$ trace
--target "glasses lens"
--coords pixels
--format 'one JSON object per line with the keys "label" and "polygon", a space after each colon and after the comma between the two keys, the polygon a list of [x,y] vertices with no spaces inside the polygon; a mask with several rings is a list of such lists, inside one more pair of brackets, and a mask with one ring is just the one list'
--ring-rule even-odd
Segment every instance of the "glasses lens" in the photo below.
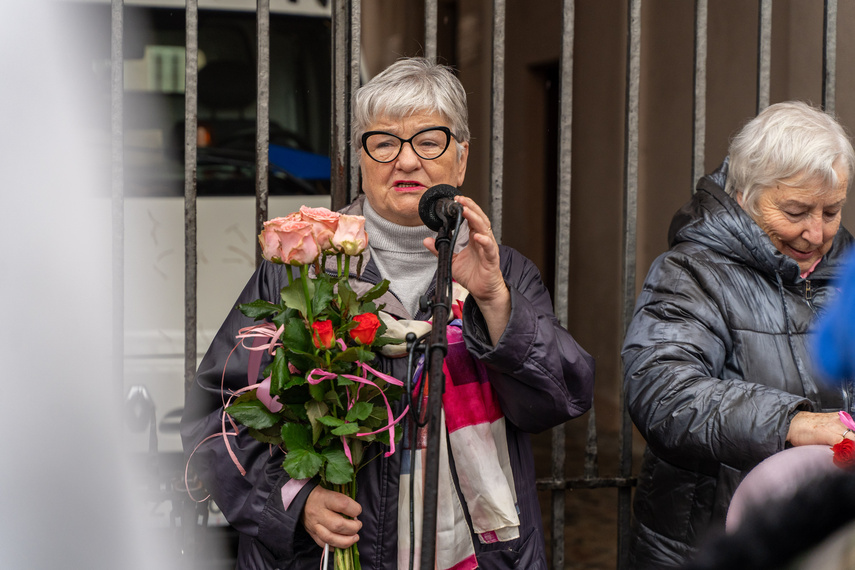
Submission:
{"label": "glasses lens", "polygon": [[377,161],[384,162],[392,160],[398,153],[402,142],[397,138],[391,135],[382,133],[371,134],[366,140],[365,145],[366,150],[371,157]]}
{"label": "glasses lens", "polygon": [[413,138],[412,144],[417,154],[425,159],[434,159],[441,155],[446,149],[449,143],[449,136],[445,131],[436,129],[426,131],[419,134]]}

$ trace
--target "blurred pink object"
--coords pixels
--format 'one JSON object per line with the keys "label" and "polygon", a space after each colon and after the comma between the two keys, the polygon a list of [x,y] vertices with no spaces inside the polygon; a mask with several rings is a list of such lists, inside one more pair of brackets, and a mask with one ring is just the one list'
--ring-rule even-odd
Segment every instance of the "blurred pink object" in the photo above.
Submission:
{"label": "blurred pink object", "polygon": [[726,520],[726,529],[728,533],[734,532],[746,514],[763,506],[769,502],[790,497],[801,487],[822,476],[841,471],[833,462],[833,451],[829,445],[810,445],[790,448],[771,456],[763,461],[748,473],[736,490],[730,504]]}

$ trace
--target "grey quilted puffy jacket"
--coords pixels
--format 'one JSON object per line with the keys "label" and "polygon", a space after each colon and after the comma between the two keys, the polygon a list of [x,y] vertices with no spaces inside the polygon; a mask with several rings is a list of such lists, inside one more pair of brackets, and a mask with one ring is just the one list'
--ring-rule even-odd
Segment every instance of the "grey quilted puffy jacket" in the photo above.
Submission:
{"label": "grey quilted puffy jacket", "polygon": [[624,384],[630,416],[647,442],[634,502],[632,569],[679,567],[708,532],[723,529],[727,508],[737,485],[753,466],[784,448],[790,420],[798,410],[834,412],[845,404],[841,388],[823,385],[811,369],[808,338],[811,324],[834,292],[831,282],[839,273],[845,252],[854,238],[841,226],[830,251],[806,280],[800,277],[797,262],[777,251],[763,230],[723,190],[727,169],[726,161],[716,172],[701,179],[695,197],[675,215],[669,233],[670,250],[655,260],[646,278],[623,346]]}

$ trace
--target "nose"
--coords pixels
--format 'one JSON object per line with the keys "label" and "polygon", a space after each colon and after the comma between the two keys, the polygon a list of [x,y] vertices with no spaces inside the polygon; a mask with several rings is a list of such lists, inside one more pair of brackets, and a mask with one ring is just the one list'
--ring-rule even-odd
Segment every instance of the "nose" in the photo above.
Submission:
{"label": "nose", "polygon": [[410,171],[417,169],[421,164],[421,160],[415,152],[411,142],[407,142],[402,145],[398,156],[396,159],[396,167],[401,170]]}
{"label": "nose", "polygon": [[819,245],[823,243],[823,221],[821,216],[811,216],[806,220],[806,224],[802,232],[802,237],[812,245]]}

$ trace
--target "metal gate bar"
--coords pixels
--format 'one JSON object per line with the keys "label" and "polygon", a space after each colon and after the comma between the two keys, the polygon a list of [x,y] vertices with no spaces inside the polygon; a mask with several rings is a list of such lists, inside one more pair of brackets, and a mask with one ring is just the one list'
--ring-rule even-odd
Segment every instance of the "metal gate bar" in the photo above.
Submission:
{"label": "metal gate bar", "polygon": [[438,0],[425,0],[425,44],[424,53],[426,58],[431,61],[436,61],[437,54],[438,16]]}
{"label": "metal gate bar", "polygon": [[[621,331],[626,331],[632,316],[634,306],[637,257],[637,218],[639,122],[638,116],[640,83],[641,21],[641,0],[630,0],[628,4],[628,27],[625,138],[623,219],[624,225],[622,292],[623,307]],[[620,486],[618,490],[618,569],[628,568],[628,560],[630,536],[631,486]],[[625,392],[620,390],[621,427],[619,441],[620,459],[619,476],[627,480],[631,477],[632,459],[632,426],[625,402]]]}
{"label": "metal gate bar", "polygon": [[835,114],[836,70],[837,24],[838,4],[837,0],[825,0],[824,5],[823,33],[822,88],[822,105],[824,110],[833,115]]}
{"label": "metal gate bar", "polygon": [[358,196],[358,164],[350,140],[350,131],[352,120],[351,95],[359,86],[360,66],[361,0],[334,0],[332,12],[333,60],[334,74],[332,84],[333,107],[332,111],[331,156],[332,161],[331,184],[331,206],[333,210],[339,210]]}
{"label": "metal gate bar", "polygon": [[697,182],[705,173],[704,159],[705,155],[706,96],[706,73],[708,22],[708,0],[696,0],[695,5],[694,72],[693,116],[692,175],[690,187],[693,194]]}
{"label": "metal gate bar", "polygon": [[[257,0],[256,21],[257,51],[257,77],[256,114],[256,155],[255,159],[256,181],[256,235],[260,235],[264,221],[268,219],[269,203],[269,133],[270,45],[270,0]],[[256,243],[256,266],[260,265],[263,258],[260,243]]]}
{"label": "metal gate bar", "polygon": [[505,0],[493,0],[492,57],[491,127],[490,132],[491,141],[490,156],[490,217],[493,234],[498,243],[502,244],[503,218],[503,164],[504,156],[505,64],[505,24],[506,4]]}
{"label": "metal gate bar", "polygon": [[195,376],[197,357],[197,220],[196,199],[198,88],[198,0],[186,0],[185,87],[185,131],[184,135],[185,169],[185,320],[185,393],[189,391]]}
{"label": "metal gate bar", "polygon": [[767,107],[770,101],[771,52],[772,14],[772,0],[760,0],[759,11],[758,56],[757,99],[756,112],[758,113]]}

